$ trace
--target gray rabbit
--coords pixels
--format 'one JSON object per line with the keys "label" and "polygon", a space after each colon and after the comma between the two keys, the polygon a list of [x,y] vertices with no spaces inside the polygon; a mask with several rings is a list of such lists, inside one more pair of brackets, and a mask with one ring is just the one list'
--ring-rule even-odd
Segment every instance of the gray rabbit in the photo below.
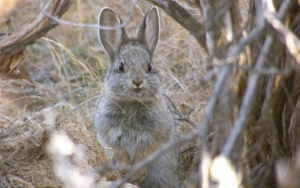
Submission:
{"label": "gray rabbit", "polygon": [[[102,146],[112,148],[112,158],[119,164],[135,164],[144,159],[167,142],[174,140],[174,118],[169,110],[163,94],[161,81],[152,59],[154,53],[159,39],[159,16],[157,8],[153,6],[144,17],[138,29],[135,37],[129,37],[124,28],[118,28],[114,30],[99,30],[99,37],[100,41],[110,58],[111,62],[107,72],[104,84],[104,92],[99,104],[95,117],[95,126],[98,139]],[[179,183],[177,167],[177,160],[178,156],[177,151],[169,151],[144,169],[135,176],[131,178],[130,182],[139,184],[142,188],[147,187],[155,188],[164,187],[179,187]],[[122,23],[120,17],[112,10],[108,8],[103,8],[100,13],[99,18],[99,25],[106,26],[115,26],[119,27]]]}

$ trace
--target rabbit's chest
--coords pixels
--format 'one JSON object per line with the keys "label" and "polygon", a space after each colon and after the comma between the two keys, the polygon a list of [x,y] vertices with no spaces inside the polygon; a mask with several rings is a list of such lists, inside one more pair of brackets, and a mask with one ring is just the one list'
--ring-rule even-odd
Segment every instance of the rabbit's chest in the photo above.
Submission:
{"label": "rabbit's chest", "polygon": [[151,131],[157,127],[160,123],[159,111],[154,111],[141,107],[128,107],[126,108],[116,108],[110,111],[109,111],[105,114],[105,118],[112,128],[119,128],[123,130],[125,132],[129,134],[133,132],[137,132],[140,133],[144,132]]}
{"label": "rabbit's chest", "polygon": [[124,113],[124,111],[120,111],[116,110],[106,115],[105,119],[106,118],[109,123],[109,133],[110,141],[115,145],[121,147],[126,147],[143,148],[148,146],[155,138],[156,134],[152,134],[158,130],[161,122],[159,122],[156,114],[152,112],[153,113],[146,112],[140,109],[135,110],[129,109]]}
{"label": "rabbit's chest", "polygon": [[172,132],[172,126],[168,117],[168,115],[163,109],[158,106],[151,106],[139,103],[133,104],[121,104],[115,105],[115,103],[111,104],[104,109],[107,109],[105,113],[103,113],[103,119],[104,121],[101,127],[101,133],[106,139],[107,144],[117,149],[126,149],[130,153],[135,151],[139,151],[148,150],[153,147],[154,148],[168,141]]}
{"label": "rabbit's chest", "polygon": [[136,140],[140,140],[138,135],[143,135],[145,136],[152,132],[161,123],[154,118],[156,117],[150,116],[142,112],[138,113],[132,114],[118,118],[118,114],[110,114],[108,118],[110,123],[110,129],[117,130],[119,130],[116,132],[121,132],[123,136],[134,141]]}
{"label": "rabbit's chest", "polygon": [[[136,153],[137,152],[148,151],[156,141],[158,139],[154,138],[159,135],[153,134],[153,130],[150,130],[149,125],[149,124],[145,124],[145,120],[143,121],[135,121],[130,120],[123,122],[119,122],[119,124],[111,128],[108,132],[110,142],[115,149],[121,149],[121,150],[125,149],[131,157],[130,156],[131,160],[132,158]],[[149,126],[146,129],[145,126]]]}

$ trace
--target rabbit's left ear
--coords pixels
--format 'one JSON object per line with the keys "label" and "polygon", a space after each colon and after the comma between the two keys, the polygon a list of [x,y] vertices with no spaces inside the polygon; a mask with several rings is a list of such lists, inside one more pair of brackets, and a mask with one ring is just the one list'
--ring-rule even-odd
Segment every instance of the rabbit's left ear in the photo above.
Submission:
{"label": "rabbit's left ear", "polygon": [[158,44],[159,36],[160,25],[159,20],[159,15],[157,7],[152,7],[146,14],[143,19],[137,31],[137,34],[140,39],[145,42],[151,56],[152,56],[155,51],[157,44]]}
{"label": "rabbit's left ear", "polygon": [[[111,58],[112,61],[114,61],[118,55],[119,49],[123,40],[125,40],[126,36],[126,34],[124,28],[118,28],[120,29],[108,30],[99,29],[99,39],[101,43],[105,50]],[[119,26],[123,23],[118,15],[118,14],[111,9],[106,7],[101,10],[99,16],[98,24],[101,26],[109,26],[114,27]]]}

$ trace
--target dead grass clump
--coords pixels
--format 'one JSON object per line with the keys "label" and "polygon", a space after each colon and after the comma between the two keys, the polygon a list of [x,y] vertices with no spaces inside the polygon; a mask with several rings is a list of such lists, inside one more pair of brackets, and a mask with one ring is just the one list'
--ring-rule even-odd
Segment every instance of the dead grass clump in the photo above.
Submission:
{"label": "dead grass clump", "polygon": [[[94,134],[87,130],[82,129],[80,123],[75,123],[69,122],[60,124],[58,127],[54,127],[56,122],[66,109],[62,106],[59,105],[51,108],[47,108],[30,116],[23,116],[10,123],[5,124],[0,126],[1,133],[0,138],[0,155],[1,177],[1,187],[14,187],[18,186],[25,187],[55,187],[62,186],[64,182],[52,166],[56,164],[56,158],[50,153],[46,153],[46,146],[50,143],[49,138],[53,140],[54,135],[59,134],[65,134],[76,149],[72,152],[68,154],[68,159],[73,163],[72,167],[76,169],[82,174],[87,171],[92,169],[97,166],[103,164],[108,164],[108,160],[105,155],[104,151],[96,139]],[[113,180],[118,178],[118,173],[112,173],[108,175],[108,179]],[[101,177],[96,174],[92,177],[101,181]],[[58,144],[63,147],[65,143],[61,142]],[[55,148],[58,149],[66,150],[66,148]]]}

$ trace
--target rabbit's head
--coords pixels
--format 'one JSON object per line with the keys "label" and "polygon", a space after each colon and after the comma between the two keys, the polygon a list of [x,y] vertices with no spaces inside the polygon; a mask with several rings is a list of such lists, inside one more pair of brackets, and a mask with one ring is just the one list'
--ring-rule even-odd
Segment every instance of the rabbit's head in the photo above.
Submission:
{"label": "rabbit's head", "polygon": [[105,93],[117,100],[128,101],[132,101],[137,100],[145,102],[155,100],[161,93],[161,82],[152,60],[159,38],[159,16],[157,8],[153,6],[144,17],[137,31],[136,36],[132,37],[128,36],[122,24],[120,17],[112,10],[108,8],[103,8],[100,13],[99,18],[99,26],[109,26],[115,29],[107,30],[99,29],[99,39],[105,50],[110,57],[111,63],[106,74],[105,85]]}

